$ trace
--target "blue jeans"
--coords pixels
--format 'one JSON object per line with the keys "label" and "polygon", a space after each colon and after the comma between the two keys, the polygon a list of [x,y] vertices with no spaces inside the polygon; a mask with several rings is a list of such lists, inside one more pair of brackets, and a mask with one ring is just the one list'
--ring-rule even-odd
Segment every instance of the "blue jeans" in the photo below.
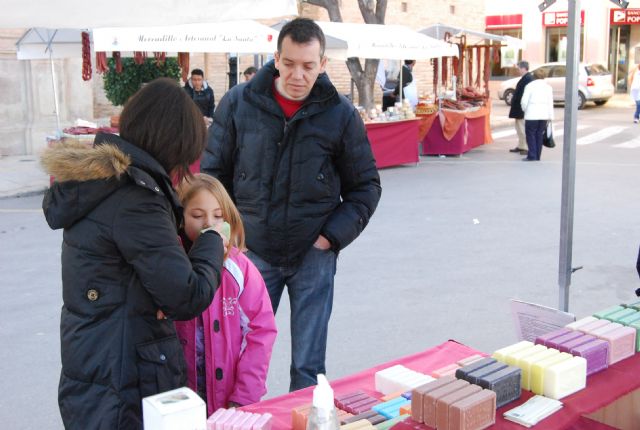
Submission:
{"label": "blue jeans", "polygon": [[528,150],[527,159],[534,160],[540,160],[542,148],[543,135],[546,131],[547,125],[547,120],[525,120],[525,131]]}
{"label": "blue jeans", "polygon": [[635,101],[636,105],[636,110],[634,114],[634,119],[636,120],[640,119],[640,100],[637,100]]}
{"label": "blue jeans", "polygon": [[290,368],[290,392],[317,384],[317,374],[326,373],[325,362],[328,328],[332,307],[337,255],[331,250],[324,251],[311,247],[300,264],[294,267],[285,267],[273,266],[249,250],[246,254],[256,266],[262,275],[269,293],[274,313],[276,312],[285,286],[287,285],[291,311],[290,323],[291,327],[292,360]]}

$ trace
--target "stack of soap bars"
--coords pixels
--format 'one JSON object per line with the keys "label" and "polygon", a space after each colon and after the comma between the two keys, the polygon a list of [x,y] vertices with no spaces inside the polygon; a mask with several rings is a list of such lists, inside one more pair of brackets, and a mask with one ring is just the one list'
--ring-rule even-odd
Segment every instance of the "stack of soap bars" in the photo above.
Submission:
{"label": "stack of soap bars", "polygon": [[400,365],[396,365],[376,372],[375,377],[375,386],[377,391],[385,395],[392,393],[409,391],[414,388],[434,380],[432,377],[412,370]]}
{"label": "stack of soap bars", "polygon": [[272,415],[268,413],[262,414],[257,414],[240,411],[234,408],[228,409],[220,408],[207,419],[207,430],[271,430],[272,420]]}

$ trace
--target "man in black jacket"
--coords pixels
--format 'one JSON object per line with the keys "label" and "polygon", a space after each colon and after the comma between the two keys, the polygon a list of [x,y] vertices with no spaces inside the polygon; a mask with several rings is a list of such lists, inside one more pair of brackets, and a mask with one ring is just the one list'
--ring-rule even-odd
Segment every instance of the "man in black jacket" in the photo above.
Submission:
{"label": "man in black jacket", "polygon": [[202,70],[193,68],[190,79],[185,84],[184,88],[185,90],[193,100],[201,111],[207,125],[211,124],[214,113],[215,105],[214,91],[213,90],[204,79],[204,74]]}
{"label": "man in black jacket", "polygon": [[233,88],[222,98],[210,130],[209,141],[201,163],[202,170],[219,178],[232,196],[243,218],[246,230],[248,254],[263,275],[275,312],[286,284],[291,304],[292,357],[290,391],[316,384],[316,374],[325,372],[325,358],[328,324],[332,307],[337,254],[361,233],[375,210],[381,194],[380,181],[363,122],[354,106],[337,92],[324,71],[326,60],[324,56],[325,37],[320,28],[311,20],[299,18],[287,23],[280,31],[275,61],[265,65],[250,82]]}
{"label": "man in black jacket", "polygon": [[533,79],[529,71],[529,63],[526,61],[519,61],[518,67],[521,77],[516,86],[514,94],[512,98],[509,116],[509,118],[515,118],[515,126],[518,138],[518,146],[508,151],[522,155],[527,155],[528,151],[528,147],[526,143],[524,117],[524,113],[521,106],[521,101],[526,85],[532,81]]}

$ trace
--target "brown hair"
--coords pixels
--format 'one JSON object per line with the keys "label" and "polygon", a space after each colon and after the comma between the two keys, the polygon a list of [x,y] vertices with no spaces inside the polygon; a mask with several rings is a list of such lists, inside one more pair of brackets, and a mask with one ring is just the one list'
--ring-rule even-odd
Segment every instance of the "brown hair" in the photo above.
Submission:
{"label": "brown hair", "polygon": [[281,54],[283,41],[286,36],[290,37],[292,41],[298,44],[306,44],[316,40],[320,43],[320,57],[324,56],[326,42],[324,33],[320,27],[313,20],[306,18],[295,18],[295,19],[286,23],[279,32],[277,43],[277,51]]}
{"label": "brown hair", "polygon": [[144,150],[159,162],[169,175],[177,174],[177,180],[181,180],[186,176],[190,176],[189,166],[200,157],[206,145],[206,128],[200,111],[196,105],[176,81],[168,78],[160,78],[152,81],[139,90],[127,101],[120,118],[120,136],[130,143]]}
{"label": "brown hair", "polygon": [[533,75],[534,80],[547,78],[546,77],[546,75],[547,75],[544,69],[540,68],[538,68],[532,72],[532,77]]}
{"label": "brown hair", "polygon": [[[243,224],[240,214],[228,193],[220,181],[214,177],[201,173],[197,173],[183,181],[178,188],[178,194],[184,208],[186,207],[191,199],[201,190],[205,190],[211,193],[216,199],[220,205],[223,219],[230,224],[230,231],[229,244],[241,251],[245,251],[245,236]],[[225,255],[225,259],[228,255],[228,249]]]}

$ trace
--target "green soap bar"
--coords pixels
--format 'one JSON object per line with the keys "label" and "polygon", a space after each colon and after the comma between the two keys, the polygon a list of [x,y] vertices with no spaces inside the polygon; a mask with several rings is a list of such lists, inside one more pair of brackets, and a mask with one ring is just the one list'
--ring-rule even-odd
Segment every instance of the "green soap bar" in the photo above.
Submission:
{"label": "green soap bar", "polygon": [[387,430],[394,426],[396,424],[407,419],[407,418],[411,418],[409,414],[404,414],[389,420],[382,422],[374,427],[378,430]]}
{"label": "green soap bar", "polygon": [[634,309],[640,311],[640,301],[639,301],[624,305],[625,307]]}
{"label": "green soap bar", "polygon": [[637,314],[637,310],[630,308],[623,308],[623,309],[605,316],[605,320],[606,319],[613,322],[619,322],[620,319],[631,315]]}
{"label": "green soap bar", "polygon": [[640,351],[640,320],[630,323],[629,326],[630,327],[635,328],[637,332],[636,337],[636,352]]}
{"label": "green soap bar", "polygon": [[229,223],[225,221],[222,226],[221,231],[220,233],[226,237],[228,241],[230,238],[230,225]]}
{"label": "green soap bar", "polygon": [[621,307],[623,306],[617,305],[595,313],[594,312],[593,316],[600,319],[604,319],[608,315],[621,310],[625,308]]}
{"label": "green soap bar", "polygon": [[635,312],[635,313],[619,319],[617,322],[619,323],[627,326],[636,321],[640,320],[640,312]]}

